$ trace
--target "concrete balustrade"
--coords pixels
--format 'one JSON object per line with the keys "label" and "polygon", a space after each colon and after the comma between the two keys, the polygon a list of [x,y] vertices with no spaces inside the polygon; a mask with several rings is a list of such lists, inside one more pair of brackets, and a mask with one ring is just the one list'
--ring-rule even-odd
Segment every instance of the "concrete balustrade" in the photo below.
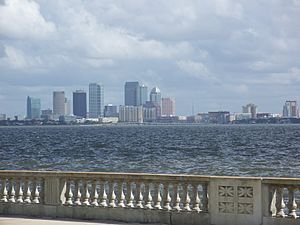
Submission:
{"label": "concrete balustrade", "polygon": [[127,222],[157,223],[168,224],[238,225],[285,224],[300,224],[299,214],[300,186],[300,179],[292,178],[229,177],[182,175],[117,173],[48,172],[40,171],[0,171],[0,215],[15,215],[58,218],[115,220]]}

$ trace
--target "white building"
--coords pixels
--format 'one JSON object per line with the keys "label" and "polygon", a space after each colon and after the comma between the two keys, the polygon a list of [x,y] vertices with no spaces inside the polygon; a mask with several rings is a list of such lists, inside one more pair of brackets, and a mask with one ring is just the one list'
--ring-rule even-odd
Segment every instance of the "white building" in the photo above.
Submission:
{"label": "white building", "polygon": [[284,106],[283,107],[283,118],[298,118],[298,110],[297,103],[296,101],[292,101],[288,100],[289,101],[286,101]]}
{"label": "white building", "polygon": [[119,109],[119,121],[122,122],[138,123],[142,123],[143,121],[143,107],[141,106],[120,106]]}
{"label": "white building", "polygon": [[257,118],[257,106],[251,103],[247,104],[247,105],[242,107],[243,114],[244,113],[251,113],[251,118],[253,119]]}

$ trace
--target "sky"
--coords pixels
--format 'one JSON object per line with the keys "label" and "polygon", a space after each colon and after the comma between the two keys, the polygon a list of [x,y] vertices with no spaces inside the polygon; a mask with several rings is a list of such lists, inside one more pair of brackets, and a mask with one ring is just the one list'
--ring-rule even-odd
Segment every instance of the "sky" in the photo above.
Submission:
{"label": "sky", "polygon": [[65,91],[68,98],[72,99],[72,92],[78,89],[88,90],[88,83],[95,82],[103,84],[105,92],[105,104],[111,103],[117,105],[124,105],[124,85],[126,81],[137,81],[148,86],[148,90],[155,86],[159,87],[163,97],[174,97],[176,101],[176,114],[181,115],[191,115],[194,108],[194,113],[221,110],[228,110],[232,112],[240,112],[242,106],[250,102],[256,104],[259,112],[281,112],[285,100],[300,100],[300,0],[186,0],[128,0],[124,1],[104,0],[36,0],[0,0],[0,113],[11,115],[26,115],[26,96],[41,98],[43,109],[52,107],[52,91]]}

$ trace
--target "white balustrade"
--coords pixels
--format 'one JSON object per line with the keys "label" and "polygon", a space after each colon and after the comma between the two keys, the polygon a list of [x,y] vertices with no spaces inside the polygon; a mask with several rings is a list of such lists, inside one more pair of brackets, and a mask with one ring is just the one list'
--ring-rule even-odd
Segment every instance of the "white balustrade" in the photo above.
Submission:
{"label": "white balustrade", "polygon": [[[248,178],[233,178],[225,177],[226,183],[218,186],[214,182],[210,183],[210,179],[222,181],[223,177],[210,177],[178,175],[129,174],[107,173],[80,173],[48,172],[0,171],[0,214],[1,207],[17,205],[26,207],[50,205],[60,207],[76,208],[86,210],[93,207],[93,210],[104,208],[116,210],[121,209],[140,210],[137,212],[150,212],[161,211],[161,213],[188,215],[192,214],[199,215],[208,213],[212,216],[216,211],[229,214],[254,215],[255,207],[254,200],[262,203],[263,217],[275,220],[299,220],[300,184],[300,179],[294,178],[249,178],[249,182],[260,182],[261,191],[246,183]],[[238,179],[243,181],[238,185],[234,182]],[[211,197],[212,189],[217,191]]]}

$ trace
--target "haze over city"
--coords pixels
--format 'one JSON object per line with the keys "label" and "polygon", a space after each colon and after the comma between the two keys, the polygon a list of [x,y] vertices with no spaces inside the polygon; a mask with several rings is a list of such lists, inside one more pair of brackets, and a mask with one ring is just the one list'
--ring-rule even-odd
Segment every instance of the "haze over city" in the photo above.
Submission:
{"label": "haze over city", "polygon": [[105,104],[124,105],[124,82],[137,80],[149,87],[159,86],[163,96],[176,98],[176,113],[188,115],[192,113],[192,103],[195,113],[216,110],[229,110],[233,112],[241,111],[241,106],[251,102],[255,103],[261,112],[282,112],[282,106],[286,100],[299,100],[300,66],[300,37],[299,0],[254,2],[250,1],[145,1],[29,1],[1,0],[0,6],[0,112],[10,115],[26,113],[26,96],[41,98],[42,108],[52,108],[52,91],[65,91],[67,97],[71,100],[72,92],[78,89],[88,90],[88,84],[92,82],[102,83],[105,91]]}

